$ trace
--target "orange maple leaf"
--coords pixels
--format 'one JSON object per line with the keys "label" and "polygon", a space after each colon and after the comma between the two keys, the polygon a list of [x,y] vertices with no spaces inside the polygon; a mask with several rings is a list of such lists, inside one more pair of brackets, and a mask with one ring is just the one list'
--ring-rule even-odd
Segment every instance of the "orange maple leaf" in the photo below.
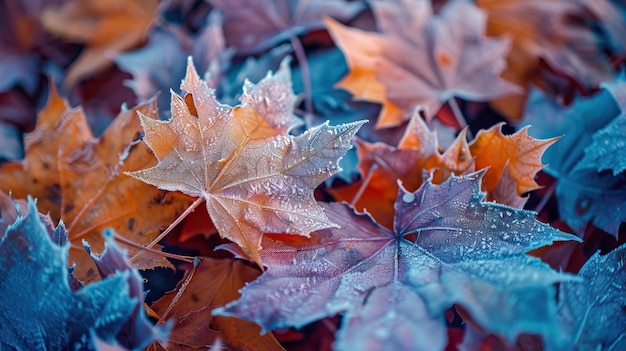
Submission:
{"label": "orange maple leaf", "polygon": [[64,81],[64,86],[72,86],[83,78],[103,70],[111,66],[116,54],[123,52],[138,45],[143,41],[156,18],[160,8],[158,0],[127,1],[123,0],[71,0],[58,7],[51,7],[46,9],[41,16],[42,23],[46,30],[67,40],[87,45],[76,60],[71,66]]}
{"label": "orange maple leaf", "polygon": [[276,232],[308,236],[312,231],[335,226],[327,218],[313,196],[313,190],[324,180],[339,170],[338,161],[350,147],[350,141],[364,121],[330,127],[328,123],[315,127],[296,137],[286,134],[296,121],[293,112],[295,97],[291,89],[291,78],[286,59],[274,76],[269,75],[257,85],[245,84],[240,106],[232,108],[217,102],[213,91],[198,75],[189,57],[186,76],[180,88],[188,93],[185,98],[172,93],[172,118],[168,121],[159,121],[144,117],[140,117],[146,134],[144,139],[160,162],[155,167],[127,173],[136,178],[165,190],[178,191],[198,198],[193,207],[205,200],[207,210],[221,236],[229,239],[240,245],[248,256],[261,265],[259,252],[262,234]]}
{"label": "orange maple leaf", "polygon": [[504,123],[500,123],[487,130],[481,130],[469,146],[471,154],[475,157],[476,169],[490,167],[483,178],[483,189],[489,193],[495,191],[507,167],[509,175],[516,183],[516,190],[518,195],[540,188],[533,177],[546,165],[541,163],[541,158],[546,149],[560,138],[553,138],[540,140],[529,136],[526,127],[511,135],[503,135],[501,129]]}
{"label": "orange maple leaf", "polygon": [[[49,212],[54,221],[63,220],[66,224],[71,245],[69,261],[77,264],[74,274],[79,279],[90,282],[99,276],[93,262],[83,248],[82,239],[86,240],[94,251],[103,251],[104,243],[101,231],[107,227],[113,228],[122,237],[139,245],[145,245],[154,239],[160,228],[166,226],[192,201],[183,195],[164,192],[123,174],[127,170],[154,164],[147,147],[138,140],[142,128],[136,115],[139,110],[149,118],[156,118],[156,109],[154,100],[131,109],[122,111],[100,137],[94,137],[91,132],[81,109],[70,109],[65,101],[52,88],[47,106],[40,114],[36,129],[26,137],[26,155],[24,161],[4,164],[0,169],[0,190],[11,191],[16,198],[24,198],[28,195],[38,198],[38,206],[43,213]],[[172,266],[163,257],[149,254],[136,264],[141,268],[152,268],[156,266]],[[131,254],[137,249],[129,248]]]}
{"label": "orange maple leaf", "polygon": [[409,119],[414,108],[419,105],[424,106],[434,116],[443,105],[455,96],[474,101],[484,101],[509,94],[518,90],[516,86],[500,78],[499,74],[505,65],[505,56],[509,49],[509,41],[504,38],[486,38],[484,31],[485,15],[468,1],[452,1],[447,3],[438,15],[434,15],[429,1],[390,1],[373,3],[373,10],[381,33],[369,32],[344,26],[330,19],[326,21],[329,32],[346,57],[350,72],[337,85],[347,90],[357,98],[382,104],[382,110],[376,124],[377,128],[397,126]]}

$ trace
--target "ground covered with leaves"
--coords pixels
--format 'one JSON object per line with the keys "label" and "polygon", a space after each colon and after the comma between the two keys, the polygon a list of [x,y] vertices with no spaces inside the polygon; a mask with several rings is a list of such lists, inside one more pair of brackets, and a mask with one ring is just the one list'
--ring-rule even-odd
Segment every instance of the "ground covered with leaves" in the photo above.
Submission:
{"label": "ground covered with leaves", "polygon": [[0,2],[0,295],[0,350],[98,350],[626,350],[626,121],[626,4],[617,0],[389,0],[385,1],[303,0],[144,0],[31,0]]}

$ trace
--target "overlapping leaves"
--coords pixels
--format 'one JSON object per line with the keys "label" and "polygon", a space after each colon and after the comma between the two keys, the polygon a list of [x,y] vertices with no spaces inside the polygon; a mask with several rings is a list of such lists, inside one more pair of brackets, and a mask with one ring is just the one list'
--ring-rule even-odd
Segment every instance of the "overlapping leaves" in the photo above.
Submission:
{"label": "overlapping leaves", "polygon": [[[0,305],[0,347],[11,349],[39,349],[54,350],[87,349],[92,347],[92,336],[109,342],[120,340],[125,347],[142,347],[152,341],[159,332],[146,322],[140,302],[143,293],[137,271],[129,266],[124,256],[119,256],[118,262],[124,262],[127,267],[109,271],[102,281],[83,287],[74,277],[68,267],[68,254],[67,233],[62,222],[55,229],[49,219],[38,214],[34,200],[28,199],[28,209],[13,208],[21,215],[0,235],[0,273],[3,278],[0,282],[0,292],[4,296]],[[11,211],[3,200],[2,213],[5,219]],[[111,261],[105,252],[100,265],[110,265]],[[109,242],[107,252],[119,250],[113,242]],[[14,203],[19,206],[24,204]]]}
{"label": "overlapping leaves", "polygon": [[[535,220],[530,212],[483,201],[480,184],[484,171],[459,177],[453,176],[439,186],[428,181],[415,192],[400,191],[395,203],[394,231],[378,225],[368,214],[356,214],[347,204],[325,204],[330,218],[342,228],[319,231],[309,240],[294,244],[267,237],[263,243],[262,257],[268,268],[266,273],[243,289],[241,299],[215,311],[219,315],[231,315],[255,321],[268,330],[290,326],[300,327],[315,320],[345,311],[345,318],[336,346],[341,349],[358,345],[378,344],[382,350],[398,341],[406,349],[441,349],[446,343],[444,310],[456,303],[471,314],[474,320],[484,328],[513,341],[519,333],[538,333],[549,339],[559,335],[552,283],[575,279],[554,271],[537,259],[524,254],[528,251],[561,240],[576,240],[575,236],[561,232]],[[404,305],[412,305],[412,314],[407,315]]]}

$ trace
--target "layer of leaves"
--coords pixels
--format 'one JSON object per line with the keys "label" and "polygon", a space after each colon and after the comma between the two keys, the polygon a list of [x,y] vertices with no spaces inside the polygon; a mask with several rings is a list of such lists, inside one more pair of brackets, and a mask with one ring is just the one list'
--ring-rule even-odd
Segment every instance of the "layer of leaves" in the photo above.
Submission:
{"label": "layer of leaves", "polygon": [[[75,273],[80,280],[89,281],[97,279],[97,273],[92,261],[83,248],[82,240],[87,240],[97,253],[105,249],[101,231],[110,226],[123,237],[138,244],[147,244],[155,237],[159,229],[168,225],[190,202],[187,198],[177,194],[163,192],[124,174],[124,171],[152,165],[153,161],[149,149],[138,140],[142,128],[136,111],[141,111],[148,118],[156,118],[156,110],[153,101],[123,111],[101,136],[94,137],[87,124],[85,116],[81,109],[73,109],[52,90],[47,107],[40,113],[36,129],[26,137],[26,156],[23,161],[3,164],[0,170],[0,189],[7,192],[11,191],[14,197],[24,199],[29,195],[39,198],[40,209],[44,212],[49,212],[53,220],[63,219],[67,226],[71,246],[69,261],[78,264]],[[145,253],[138,267],[150,268],[160,265],[170,265],[164,258]]]}
{"label": "layer of leaves", "polygon": [[[300,327],[320,318],[346,312],[336,347],[379,345],[383,348],[394,345],[406,349],[441,349],[446,343],[444,310],[456,303],[466,309],[478,324],[512,342],[521,332],[538,333],[547,338],[555,338],[560,333],[556,318],[553,283],[574,279],[570,276],[552,271],[547,265],[523,253],[559,240],[576,240],[575,236],[561,232],[534,220],[533,213],[483,201],[484,194],[479,190],[483,171],[460,177],[453,176],[439,186],[429,181],[413,193],[401,189],[395,203],[394,231],[379,226],[368,214],[356,214],[350,206],[333,203],[326,205],[329,217],[342,228],[319,231],[309,240],[287,242],[271,237],[264,238],[262,256],[268,268],[260,278],[244,288],[240,299],[213,312],[218,315],[232,315],[257,322],[266,330],[290,326]],[[410,315],[404,309],[410,305],[413,309]],[[425,340],[419,336],[430,335]],[[242,253],[229,246],[236,253]]]}
{"label": "layer of leaves", "polygon": [[443,182],[451,175],[461,175],[470,173],[477,169],[489,168],[482,180],[482,189],[487,192],[487,199],[521,209],[527,200],[520,195],[539,188],[533,177],[545,166],[540,162],[544,152],[556,139],[539,140],[528,136],[525,129],[511,135],[504,135],[501,130],[502,124],[496,125],[487,130],[481,130],[469,145],[466,140],[466,131],[461,132],[445,152],[441,152],[436,134],[430,130],[417,112],[407,126],[403,137],[397,146],[393,147],[381,142],[375,143],[367,143],[356,137],[355,141],[359,160],[359,169],[362,179],[347,186],[330,189],[336,200],[350,202],[358,211],[366,210],[382,225],[391,228],[393,220],[393,205],[398,189],[397,181],[401,181],[404,188],[414,192],[422,183],[422,177],[425,172],[433,172],[433,182],[437,184]]}
{"label": "layer of leaves", "polygon": [[186,78],[180,86],[187,94],[185,98],[172,93],[172,120],[158,121],[142,115],[141,119],[145,134],[144,139],[160,162],[152,168],[126,173],[147,183],[169,191],[180,191],[191,196],[204,198],[207,210],[220,235],[229,239],[241,246],[246,254],[260,265],[261,238],[263,233],[290,233],[308,236],[311,232],[333,226],[313,197],[313,190],[324,180],[339,170],[338,161],[349,148],[351,138],[365,121],[331,127],[327,123],[308,130],[297,138],[286,133],[298,122],[293,113],[294,96],[291,87],[290,71],[285,60],[276,75],[269,75],[256,85],[248,82],[241,97],[242,105],[233,107],[218,103],[211,88],[196,73],[193,63],[189,59]]}
{"label": "layer of leaves", "polygon": [[542,68],[539,60],[544,60],[553,69],[566,74],[587,88],[597,86],[600,82],[612,79],[610,58],[602,52],[603,47],[592,26],[602,26],[603,22],[596,20],[588,7],[602,8],[606,1],[577,1],[560,0],[547,2],[535,0],[477,0],[476,5],[488,14],[486,30],[488,35],[498,37],[505,35],[512,39],[512,46],[507,58],[507,64],[502,76],[506,79],[525,89],[520,93],[492,101],[492,105],[511,120],[516,121],[522,119],[526,99],[527,89],[533,81],[551,91],[550,80],[541,76]]}
{"label": "layer of leaves", "polygon": [[602,85],[604,89],[589,99],[578,98],[570,108],[564,108],[539,94],[533,95],[524,123],[532,123],[535,127],[529,130],[537,137],[551,137],[563,135],[562,139],[546,152],[545,159],[550,165],[547,170],[558,179],[556,190],[560,215],[569,226],[582,236],[588,224],[591,223],[617,237],[620,224],[626,220],[626,193],[624,189],[626,178],[623,161],[624,157],[624,139],[619,127],[623,124],[625,100],[623,90],[626,86],[623,76]]}

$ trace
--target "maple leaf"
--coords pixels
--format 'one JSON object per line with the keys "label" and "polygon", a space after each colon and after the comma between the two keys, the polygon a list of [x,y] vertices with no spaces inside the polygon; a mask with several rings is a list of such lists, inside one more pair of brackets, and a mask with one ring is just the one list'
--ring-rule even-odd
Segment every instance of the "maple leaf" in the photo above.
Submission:
{"label": "maple leaf", "polygon": [[132,48],[142,42],[155,19],[159,11],[159,0],[149,0],[137,2],[120,0],[70,0],[58,7],[50,7],[45,9],[41,16],[42,23],[46,30],[67,40],[84,44],[86,46],[76,60],[69,69],[65,78],[64,85],[70,87],[89,75],[99,72],[111,66],[115,55]]}
{"label": "maple leaf", "polygon": [[505,168],[508,168],[508,174],[517,184],[515,191],[519,195],[540,188],[534,179],[536,173],[545,167],[541,162],[541,157],[549,146],[556,142],[558,138],[540,140],[530,137],[527,132],[528,126],[511,135],[502,135],[502,128],[505,123],[500,123],[487,130],[480,130],[469,146],[471,155],[475,157],[476,169],[491,167],[485,174],[483,185],[487,193],[495,190],[500,182]]}
{"label": "maple leaf", "polygon": [[[127,273],[121,272],[100,282],[94,283],[73,292],[70,288],[67,265],[68,245],[58,245],[52,242],[49,231],[41,220],[34,201],[28,198],[28,215],[19,217],[0,237],[0,273],[3,278],[0,282],[0,291],[3,297],[0,307],[0,347],[11,349],[35,349],[58,350],[77,349],[88,346],[91,331],[104,340],[112,340],[116,335],[138,302],[128,296]],[[64,232],[64,227],[62,222],[57,229]]]}
{"label": "maple leaf", "polygon": [[[623,139],[616,135],[614,129],[621,125],[626,105],[622,90],[625,86],[624,75],[611,82],[603,83],[598,93],[586,99],[578,98],[570,108],[563,108],[538,92],[531,94],[527,114],[523,123],[535,126],[530,130],[535,137],[551,137],[563,135],[561,139],[546,151],[544,158],[549,164],[546,171],[557,179],[556,192],[560,216],[580,237],[584,234],[587,224],[591,223],[601,229],[617,237],[620,224],[626,221],[626,193],[624,189],[626,178],[621,159]],[[607,160],[600,159],[604,156]]]}
{"label": "maple leaf", "polygon": [[504,38],[487,38],[484,33],[485,15],[471,3],[466,1],[452,1],[446,4],[437,16],[433,15],[430,1],[402,1],[392,3],[372,2],[373,8],[381,33],[368,32],[343,26],[331,20],[325,21],[331,35],[346,57],[350,72],[337,86],[349,91],[358,99],[381,103],[383,107],[377,122],[377,127],[387,127],[399,125],[408,119],[417,105],[424,105],[431,114],[436,114],[444,103],[455,96],[474,101],[483,101],[515,92],[518,88],[498,77],[505,65],[504,56],[509,50],[509,41]]}
{"label": "maple leaf", "polygon": [[[521,92],[492,101],[492,105],[510,120],[517,121],[521,119],[527,95],[526,90],[533,81],[542,86],[548,84],[540,80],[540,58],[546,61],[552,68],[577,80],[587,87],[593,87],[605,80],[610,79],[611,69],[609,58],[602,53],[602,48],[590,23],[597,23],[589,14],[588,4],[592,1],[577,1],[561,0],[548,2],[536,0],[477,0],[476,5],[488,14],[486,26],[487,35],[498,36],[506,35],[512,39],[512,46],[507,58],[507,67],[501,76],[525,89]],[[602,21],[597,24],[602,27]]]}
{"label": "maple leaf", "polygon": [[[211,316],[211,310],[234,300],[239,297],[238,290],[247,283],[254,280],[259,275],[259,271],[241,261],[226,259],[214,259],[205,257],[197,267],[192,279],[184,288],[184,293],[175,301],[176,292],[169,293],[151,305],[155,313],[162,315],[174,302],[169,319],[175,321],[170,342],[175,347],[184,348],[195,345],[199,347],[209,344],[217,339],[221,340],[231,347],[240,349],[284,350],[271,334],[262,336],[259,335],[261,328],[256,324],[233,317]],[[190,323],[188,319],[193,319],[196,323]],[[203,343],[196,342],[199,338]]]}
{"label": "maple leaf", "polygon": [[[350,20],[365,8],[364,3],[332,0],[305,1],[299,0],[262,1],[254,0],[209,0],[209,2],[224,14],[224,35],[229,46],[235,47],[240,54],[257,53],[277,45],[281,42],[316,29],[320,29],[324,27],[322,20],[326,15],[343,21]],[[239,25],[246,22],[245,26]]]}
{"label": "maple leaf", "polygon": [[585,264],[579,272],[579,276],[585,279],[581,282],[564,282],[560,288],[560,301],[558,313],[560,324],[569,337],[559,349],[568,350],[575,349],[620,350],[626,346],[626,334],[622,328],[617,327],[626,325],[626,298],[623,293],[626,282],[626,245],[623,245],[605,255],[594,254]]}
{"label": "maple leaf", "polygon": [[[275,75],[269,75],[256,85],[248,82],[241,97],[242,105],[232,108],[217,102],[211,89],[199,77],[189,58],[186,76],[180,87],[189,94],[184,98],[172,93],[172,120],[160,121],[145,117],[140,118],[145,131],[144,140],[160,161],[155,167],[126,173],[163,190],[178,191],[205,200],[207,210],[220,235],[234,241],[243,248],[247,255],[260,264],[259,252],[262,233],[275,232],[306,235],[313,231],[333,226],[313,197],[313,189],[329,176],[338,171],[338,160],[350,146],[350,140],[364,121],[332,127],[326,124],[311,129],[296,137],[286,134],[297,120],[293,113],[294,96],[291,87],[290,74],[286,59]],[[197,117],[191,113],[190,109],[197,113]],[[185,101],[193,101],[189,106]]]}
{"label": "maple leaf", "polygon": [[[512,342],[520,332],[537,333],[547,338],[558,336],[553,283],[577,278],[554,271],[537,259],[526,255],[527,251],[561,240],[580,240],[573,235],[561,232],[535,220],[532,212],[483,201],[484,195],[480,190],[483,171],[460,177],[452,176],[439,186],[428,181],[414,193],[400,189],[395,205],[396,212],[393,232],[381,226],[366,214],[356,214],[348,205],[333,203],[325,205],[330,218],[342,227],[316,232],[310,240],[303,239],[299,244],[283,242],[269,235],[264,238],[262,256],[268,268],[262,276],[242,289],[241,299],[213,311],[214,315],[236,316],[259,323],[265,331],[290,326],[300,327],[321,318],[345,312],[342,329],[338,333],[337,345],[361,348],[371,345],[384,345],[388,342],[409,349],[442,349],[446,342],[444,311],[453,304],[459,304],[482,327]],[[420,338],[422,329],[428,329],[428,342]],[[228,249],[240,255],[242,251],[229,244]],[[383,303],[385,312],[371,304]],[[409,304],[414,313],[407,315],[405,308]]]}
{"label": "maple leaf", "polygon": [[[22,162],[6,163],[0,169],[0,189],[12,192],[16,198],[25,198],[31,195],[39,198],[42,211],[49,212],[53,220],[63,219],[67,224],[71,245],[69,260],[78,264],[75,273],[79,280],[90,281],[96,279],[97,275],[93,262],[83,249],[82,240],[87,239],[95,251],[103,251],[104,242],[100,232],[110,226],[124,238],[144,246],[155,238],[156,231],[172,222],[176,217],[191,201],[180,194],[171,194],[158,190],[122,173],[124,171],[154,165],[148,148],[137,140],[141,132],[141,125],[136,115],[138,110],[150,118],[156,118],[155,100],[122,112],[101,136],[96,139],[92,134],[81,109],[69,109],[67,103],[52,89],[47,107],[39,115],[37,126],[33,132],[26,136],[26,157]],[[163,257],[147,254],[137,263],[139,267],[172,266]]]}

